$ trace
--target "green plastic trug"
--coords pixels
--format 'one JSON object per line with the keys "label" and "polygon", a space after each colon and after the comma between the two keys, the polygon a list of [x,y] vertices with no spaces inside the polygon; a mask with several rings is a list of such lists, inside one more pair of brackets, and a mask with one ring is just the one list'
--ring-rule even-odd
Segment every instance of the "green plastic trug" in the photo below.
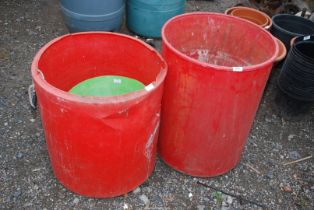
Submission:
{"label": "green plastic trug", "polygon": [[144,89],[145,85],[140,82],[134,79],[128,78],[128,77],[108,75],[109,76],[101,76],[85,80],[85,81],[81,82],[72,88],[69,92],[75,94],[82,96],[115,96],[124,94],[132,92],[139,90]]}

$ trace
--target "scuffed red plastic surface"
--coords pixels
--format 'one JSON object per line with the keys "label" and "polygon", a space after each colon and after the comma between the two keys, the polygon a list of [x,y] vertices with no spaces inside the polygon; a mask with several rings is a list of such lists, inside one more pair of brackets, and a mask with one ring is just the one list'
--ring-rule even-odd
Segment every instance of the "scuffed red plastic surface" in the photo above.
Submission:
{"label": "scuffed red plastic surface", "polygon": [[[193,13],[175,17],[166,24],[163,29],[163,38],[162,53],[168,65],[168,73],[165,84],[165,92],[163,98],[161,131],[159,142],[159,152],[164,161],[178,171],[194,176],[206,177],[215,176],[225,173],[237,165],[240,159],[265,87],[270,72],[278,51],[278,46],[270,34],[261,28],[245,20],[220,14],[206,13]],[[239,68],[231,67],[243,67],[243,71]]]}
{"label": "scuffed red plastic surface", "polygon": [[[151,174],[154,168],[156,155],[156,148],[160,119],[161,100],[163,89],[163,82],[166,75],[167,66],[159,54],[151,47],[131,37],[110,33],[94,32],[96,33],[82,33],[64,36],[56,39],[49,43],[40,50],[34,59],[32,66],[32,74],[38,99],[40,111],[53,172],[59,181],[70,190],[79,194],[94,197],[111,197],[121,195],[132,190],[145,181]],[[101,75],[118,75],[130,77],[138,80],[146,85],[153,84],[154,88],[148,91],[144,90],[124,95],[111,97],[84,97],[73,95],[67,92],[72,87],[83,80]]]}

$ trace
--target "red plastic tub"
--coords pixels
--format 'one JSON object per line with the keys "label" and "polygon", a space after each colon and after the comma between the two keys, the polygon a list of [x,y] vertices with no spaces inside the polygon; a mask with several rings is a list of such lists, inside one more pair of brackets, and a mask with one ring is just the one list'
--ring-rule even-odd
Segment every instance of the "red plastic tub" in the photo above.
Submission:
{"label": "red plastic tub", "polygon": [[[113,197],[129,192],[145,181],[151,174],[154,168],[156,155],[156,146],[158,135],[160,116],[161,100],[163,89],[163,82],[166,75],[167,65],[158,53],[151,47],[131,37],[110,33],[97,32],[93,33],[81,33],[63,36],[52,41],[46,45],[37,53],[32,64],[32,75],[39,104],[49,154],[53,171],[58,180],[66,187],[72,191],[79,194],[92,197]],[[71,94],[67,92],[76,84],[89,78],[103,75],[118,75],[133,78],[145,84],[147,88],[135,92],[119,96],[105,97],[84,97]]]}
{"label": "red plastic tub", "polygon": [[162,51],[169,68],[165,84],[165,91],[163,99],[161,131],[159,142],[159,152],[164,161],[178,171],[194,176],[205,177],[215,176],[225,173],[234,167],[239,161],[263,93],[269,75],[278,52],[278,47],[275,39],[265,30],[258,26],[245,20],[235,17],[212,13],[191,13],[175,17],[165,24],[162,31]]}

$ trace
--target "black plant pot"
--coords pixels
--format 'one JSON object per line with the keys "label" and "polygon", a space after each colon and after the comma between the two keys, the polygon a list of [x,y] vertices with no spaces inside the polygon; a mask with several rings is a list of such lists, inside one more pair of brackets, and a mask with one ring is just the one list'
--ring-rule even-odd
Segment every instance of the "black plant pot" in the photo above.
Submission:
{"label": "black plant pot", "polygon": [[314,22],[311,21],[302,17],[295,16],[287,14],[279,14],[274,16],[273,15],[272,21],[273,19],[273,24],[270,31],[273,35],[279,39],[285,44],[287,51],[289,51],[290,47],[290,43],[291,39],[297,36],[302,36],[307,35],[314,34]]}
{"label": "black plant pot", "polygon": [[281,90],[289,96],[294,99],[302,101],[314,102],[314,41],[309,40],[305,41],[297,41],[292,47],[286,59],[279,76],[278,81],[278,85]]}

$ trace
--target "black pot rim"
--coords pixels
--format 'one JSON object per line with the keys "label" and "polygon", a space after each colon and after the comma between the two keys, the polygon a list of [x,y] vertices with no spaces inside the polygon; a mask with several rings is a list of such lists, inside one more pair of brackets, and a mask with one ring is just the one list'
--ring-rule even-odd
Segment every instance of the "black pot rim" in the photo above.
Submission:
{"label": "black pot rim", "polygon": [[293,46],[293,49],[299,54],[297,55],[304,58],[302,59],[308,60],[308,62],[310,62],[312,64],[314,60],[314,57],[311,57],[307,55],[302,51],[298,48],[301,45],[308,45],[310,44],[314,46],[314,41],[301,41],[297,43]]}
{"label": "black pot rim", "polygon": [[[293,45],[297,44],[297,43],[305,41],[303,42],[314,42],[314,34],[310,34],[308,35],[304,35],[296,37],[293,43]],[[304,39],[305,37],[309,37],[309,39]]]}
{"label": "black pot rim", "polygon": [[[314,25],[314,23],[313,22],[302,17],[297,16],[288,14],[278,14],[272,17],[273,24],[273,27],[275,27],[279,30],[288,34],[292,36],[305,36],[309,34],[301,34],[292,32],[285,29],[280,26],[276,23],[276,19],[279,17],[285,17],[283,16],[289,17],[307,22],[308,22]],[[314,28],[313,26],[313,30],[314,32]]]}

